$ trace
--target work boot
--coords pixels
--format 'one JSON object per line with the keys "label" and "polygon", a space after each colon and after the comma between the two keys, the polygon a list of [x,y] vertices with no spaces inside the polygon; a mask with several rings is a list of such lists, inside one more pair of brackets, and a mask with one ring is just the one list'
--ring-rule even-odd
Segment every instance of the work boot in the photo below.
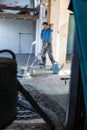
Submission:
{"label": "work boot", "polygon": [[41,69],[43,69],[47,66],[45,64],[41,63],[39,63]]}

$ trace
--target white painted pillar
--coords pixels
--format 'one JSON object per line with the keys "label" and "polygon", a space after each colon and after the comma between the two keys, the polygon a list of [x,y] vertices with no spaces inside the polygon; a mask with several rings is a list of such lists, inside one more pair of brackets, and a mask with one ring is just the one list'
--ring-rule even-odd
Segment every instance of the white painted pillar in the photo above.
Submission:
{"label": "white painted pillar", "polygon": [[[46,18],[44,16],[45,11],[44,13],[45,8],[42,4],[40,7],[40,13],[39,18],[36,22],[36,43],[35,56],[36,56],[41,52],[42,46],[42,41],[40,35],[41,37],[42,24],[45,20],[46,22]],[[40,54],[38,57],[39,61],[41,58]]]}
{"label": "white painted pillar", "polygon": [[41,32],[41,30],[42,26],[41,28],[42,21],[38,19],[36,22],[36,42],[35,55],[36,56],[41,52],[42,44],[40,36]]}
{"label": "white painted pillar", "polygon": [[36,9],[38,5],[39,7],[40,1],[40,0],[34,0],[34,6]]}

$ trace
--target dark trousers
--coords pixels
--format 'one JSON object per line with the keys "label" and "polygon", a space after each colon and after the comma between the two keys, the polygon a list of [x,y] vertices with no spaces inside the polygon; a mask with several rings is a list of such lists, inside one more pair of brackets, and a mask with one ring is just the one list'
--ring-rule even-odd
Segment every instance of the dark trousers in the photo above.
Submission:
{"label": "dark trousers", "polygon": [[55,62],[54,57],[53,59],[52,48],[52,44],[50,43],[43,43],[42,54],[42,60],[44,67],[46,64],[46,52],[47,52],[50,60],[52,64]]}

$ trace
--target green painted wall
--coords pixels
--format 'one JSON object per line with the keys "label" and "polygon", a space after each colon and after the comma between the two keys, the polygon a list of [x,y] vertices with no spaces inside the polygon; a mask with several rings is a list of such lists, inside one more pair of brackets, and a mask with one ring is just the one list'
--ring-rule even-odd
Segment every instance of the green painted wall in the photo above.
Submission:
{"label": "green painted wall", "polygon": [[74,15],[70,15],[69,18],[69,25],[68,34],[67,47],[67,52],[68,54],[72,54],[73,47],[73,43],[74,31],[74,23],[75,25],[74,19]]}

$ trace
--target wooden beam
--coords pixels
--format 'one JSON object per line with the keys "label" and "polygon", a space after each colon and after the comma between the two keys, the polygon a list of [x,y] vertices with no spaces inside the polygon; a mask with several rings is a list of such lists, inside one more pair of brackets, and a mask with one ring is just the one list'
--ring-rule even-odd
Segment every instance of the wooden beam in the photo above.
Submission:
{"label": "wooden beam", "polygon": [[31,16],[27,14],[26,15],[20,14],[8,14],[0,13],[0,17],[3,18],[15,19],[13,18],[22,19],[38,19],[39,17],[37,15]]}
{"label": "wooden beam", "polygon": [[48,23],[50,23],[50,19],[51,9],[51,0],[48,0],[48,4],[47,15],[47,19]]}
{"label": "wooden beam", "polygon": [[39,9],[35,8],[23,8],[18,6],[16,7],[9,6],[1,5],[0,3],[0,9],[9,10],[15,10],[24,11],[35,12],[39,12]]}

